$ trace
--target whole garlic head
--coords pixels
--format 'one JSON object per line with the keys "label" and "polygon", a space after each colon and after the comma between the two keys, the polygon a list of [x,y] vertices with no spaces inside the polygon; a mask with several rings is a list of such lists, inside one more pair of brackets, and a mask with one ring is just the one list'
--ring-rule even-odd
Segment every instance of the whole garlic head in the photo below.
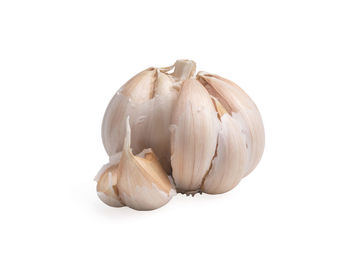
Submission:
{"label": "whole garlic head", "polygon": [[[162,68],[149,68],[136,75],[120,88],[107,107],[102,126],[102,137],[105,148],[110,158],[110,163],[104,167],[97,177],[97,189],[100,199],[107,204],[116,207],[126,205],[138,210],[151,210],[166,204],[176,192],[187,193],[205,192],[211,194],[217,194],[227,192],[236,186],[242,178],[249,174],[257,165],[261,158],[264,148],[264,129],[260,113],[252,100],[238,85],[222,77],[204,72],[200,72],[195,76],[196,63],[189,60],[178,60],[173,66]],[[133,155],[132,151],[138,155]]]}

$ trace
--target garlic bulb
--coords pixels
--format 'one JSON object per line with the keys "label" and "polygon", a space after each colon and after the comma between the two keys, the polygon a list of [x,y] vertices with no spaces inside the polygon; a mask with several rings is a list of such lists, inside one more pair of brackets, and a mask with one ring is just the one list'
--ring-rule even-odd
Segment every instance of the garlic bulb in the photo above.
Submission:
{"label": "garlic bulb", "polygon": [[[187,193],[205,192],[211,194],[217,194],[227,192],[236,186],[242,178],[249,174],[257,165],[261,158],[264,147],[264,129],[260,114],[255,104],[243,90],[234,83],[217,75],[201,72],[195,76],[196,63],[189,60],[178,60],[174,65],[164,68],[149,68],[136,75],[123,86],[112,99],[106,110],[102,126],[102,137],[105,148],[110,158],[110,163],[104,166],[97,177],[97,189],[100,199],[107,204],[116,207],[127,205],[138,210],[149,210],[157,208],[167,203],[175,193],[175,187],[178,192]],[[138,155],[133,155],[131,149]]]}

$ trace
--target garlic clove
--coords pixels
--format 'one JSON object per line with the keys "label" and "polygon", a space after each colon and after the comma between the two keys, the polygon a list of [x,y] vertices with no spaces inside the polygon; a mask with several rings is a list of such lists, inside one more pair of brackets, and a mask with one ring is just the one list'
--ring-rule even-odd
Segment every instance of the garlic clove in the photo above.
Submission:
{"label": "garlic clove", "polygon": [[203,178],[209,169],[216,148],[218,129],[218,120],[214,106],[208,93],[204,87],[196,79],[189,79],[184,82],[176,105],[173,112],[172,123],[170,127],[171,133],[171,162],[173,173],[172,173],[176,186],[181,192],[198,191],[201,185]]}
{"label": "garlic clove", "polygon": [[101,201],[110,206],[115,207],[119,207],[124,206],[121,201],[118,194],[117,184],[119,175],[118,165],[120,158],[121,153],[118,153],[117,157],[115,156],[110,163],[104,165],[95,178],[95,181],[97,181],[97,185],[96,190],[97,190],[97,194]]}
{"label": "garlic clove", "polygon": [[240,123],[229,115],[221,104],[214,98],[213,101],[220,117],[220,129],[218,135],[218,141],[216,154],[212,162],[211,168],[205,178],[201,188],[202,191],[210,194],[218,194],[226,192],[235,187],[243,176],[248,162],[248,153],[246,147],[245,137],[241,132],[242,129]]}
{"label": "garlic clove", "polygon": [[120,176],[118,180],[118,184],[119,196],[124,204],[136,210],[150,210],[158,208],[166,204],[176,193],[166,173],[162,168],[160,163],[151,149],[146,149],[138,155],[134,156],[130,148],[130,133],[129,118],[127,118],[126,135],[121,159],[119,164]]}
{"label": "garlic clove", "polygon": [[258,109],[255,104],[247,94],[237,85],[231,81],[223,78],[217,75],[214,75],[203,72],[198,72],[197,78],[212,96],[216,98],[228,112],[228,113],[240,123],[243,129],[243,132],[246,136],[246,144],[248,151],[249,161],[246,169],[244,173],[245,176],[251,172],[256,166],[260,160],[264,149],[265,138],[264,129],[261,116]]}

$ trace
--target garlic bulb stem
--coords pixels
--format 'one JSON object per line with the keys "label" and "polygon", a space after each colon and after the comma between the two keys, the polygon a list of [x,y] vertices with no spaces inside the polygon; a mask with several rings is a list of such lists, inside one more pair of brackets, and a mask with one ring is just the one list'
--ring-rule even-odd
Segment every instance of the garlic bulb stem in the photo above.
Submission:
{"label": "garlic bulb stem", "polygon": [[174,68],[174,72],[172,75],[179,80],[182,81],[189,79],[194,76],[196,69],[196,65],[194,61],[188,60],[177,60],[174,65],[175,69]]}

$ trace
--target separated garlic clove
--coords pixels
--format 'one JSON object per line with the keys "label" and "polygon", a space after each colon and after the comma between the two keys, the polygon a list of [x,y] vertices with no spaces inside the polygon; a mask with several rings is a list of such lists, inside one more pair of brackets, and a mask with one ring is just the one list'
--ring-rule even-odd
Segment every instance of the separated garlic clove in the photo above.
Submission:
{"label": "separated garlic clove", "polygon": [[[195,63],[187,60],[179,60],[172,67],[156,69],[157,68],[150,68],[138,74],[126,83],[117,93],[112,99],[106,110],[102,126],[102,137],[105,148],[108,154],[112,155],[122,150],[125,133],[125,121],[127,116],[130,115],[130,124],[133,134],[131,141],[131,147],[136,154],[147,148],[152,148],[156,154],[167,173],[171,174],[170,157],[170,144],[169,125],[173,108],[178,96],[178,92],[182,80],[194,74],[195,68]],[[171,74],[165,73],[173,68],[175,67],[174,73]]]}
{"label": "separated garlic clove", "polygon": [[171,131],[171,163],[173,171],[172,174],[177,188],[182,192],[198,191],[202,183],[204,177],[209,169],[215,152],[217,140],[218,128],[218,120],[214,106],[206,89],[195,79],[189,79],[184,82],[176,105],[173,112]]}
{"label": "separated garlic clove", "polygon": [[118,193],[117,185],[119,174],[118,166],[121,156],[121,152],[111,157],[111,158],[109,163],[103,166],[95,178],[95,181],[97,181],[97,185],[96,190],[97,190],[97,194],[101,201],[110,206],[115,207],[120,207],[124,206],[122,203]]}
{"label": "separated garlic clove", "polygon": [[110,157],[110,162],[102,167],[95,179],[97,182],[97,192],[100,199],[108,205],[115,207],[120,207],[126,205],[137,210],[150,210],[158,208],[167,203],[176,193],[173,185],[161,165],[156,156],[151,149],[146,149],[134,157],[130,148],[130,134],[129,117],[127,121],[125,144],[122,152],[116,154]]}
{"label": "separated garlic clove", "polygon": [[231,81],[216,75],[209,74],[204,72],[199,72],[197,75],[197,80],[199,80],[209,93],[219,101],[232,117],[239,121],[243,129],[242,133],[246,135],[246,144],[249,155],[249,161],[244,174],[245,175],[249,174],[256,166],[260,160],[263,153],[265,140],[264,129],[261,117],[258,109],[254,103],[246,93],[241,88]]}
{"label": "separated garlic clove", "polygon": [[215,105],[220,119],[220,129],[218,135],[218,140],[216,154],[212,162],[210,170],[206,176],[201,187],[201,191],[211,194],[218,194],[226,192],[235,187],[243,176],[248,162],[248,152],[246,148],[246,142],[245,137],[241,132],[242,129],[240,123],[229,115],[223,106],[216,99],[212,99]]}
{"label": "separated garlic clove", "polygon": [[120,171],[120,176],[118,180],[118,186],[119,196],[124,204],[136,210],[150,210],[158,208],[166,204],[176,193],[166,173],[162,168],[161,165],[156,156],[151,149],[146,149],[138,155],[134,156],[130,148],[130,133],[129,118],[127,118],[126,135],[123,150],[118,168]]}

